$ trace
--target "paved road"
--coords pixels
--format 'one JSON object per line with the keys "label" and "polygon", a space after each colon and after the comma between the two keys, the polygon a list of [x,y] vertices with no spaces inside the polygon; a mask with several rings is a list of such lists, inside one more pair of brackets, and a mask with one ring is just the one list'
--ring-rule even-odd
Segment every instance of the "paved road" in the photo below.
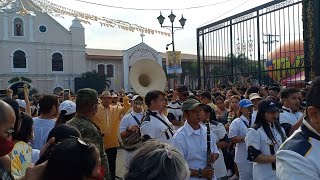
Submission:
{"label": "paved road", "polygon": [[120,148],[118,150],[116,164],[116,176],[123,178],[123,177],[125,173],[124,158],[124,150]]}

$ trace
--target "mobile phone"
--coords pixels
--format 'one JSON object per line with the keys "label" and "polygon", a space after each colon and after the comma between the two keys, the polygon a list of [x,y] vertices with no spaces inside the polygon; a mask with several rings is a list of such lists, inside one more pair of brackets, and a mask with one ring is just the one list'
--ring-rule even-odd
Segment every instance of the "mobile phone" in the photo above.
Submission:
{"label": "mobile phone", "polygon": [[64,100],[69,100],[70,92],[70,90],[69,89],[65,89],[63,92],[63,96]]}

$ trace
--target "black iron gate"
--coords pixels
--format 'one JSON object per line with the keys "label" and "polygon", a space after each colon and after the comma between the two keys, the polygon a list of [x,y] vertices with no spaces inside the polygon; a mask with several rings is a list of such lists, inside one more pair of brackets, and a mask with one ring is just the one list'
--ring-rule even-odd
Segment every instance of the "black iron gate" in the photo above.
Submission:
{"label": "black iron gate", "polygon": [[202,88],[206,88],[210,89],[214,86],[219,85],[224,85],[229,81],[237,83],[244,77],[250,77],[253,84],[264,84],[268,85],[279,82],[288,86],[305,82],[304,48],[303,39],[303,13],[302,0],[276,0],[265,4],[241,13],[197,29],[197,50],[199,73],[198,84],[201,84]]}

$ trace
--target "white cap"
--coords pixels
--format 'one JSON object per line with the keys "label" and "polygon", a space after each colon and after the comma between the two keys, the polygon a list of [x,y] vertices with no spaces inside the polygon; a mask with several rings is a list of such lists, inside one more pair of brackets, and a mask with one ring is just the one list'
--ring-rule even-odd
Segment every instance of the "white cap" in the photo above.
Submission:
{"label": "white cap", "polygon": [[250,101],[251,101],[255,99],[262,99],[262,97],[257,93],[251,93],[249,97]]}
{"label": "white cap", "polygon": [[138,98],[144,99],[139,95],[134,95],[136,96],[133,96],[131,100],[134,101]]}
{"label": "white cap", "polygon": [[68,112],[64,115],[69,115],[75,113],[76,111],[76,105],[73,101],[67,100],[66,100],[62,102],[59,107],[59,108],[60,113],[63,109],[64,110]]}
{"label": "white cap", "polygon": [[20,108],[24,108],[25,109],[26,108],[26,104],[25,100],[17,99],[15,100],[17,101]]}

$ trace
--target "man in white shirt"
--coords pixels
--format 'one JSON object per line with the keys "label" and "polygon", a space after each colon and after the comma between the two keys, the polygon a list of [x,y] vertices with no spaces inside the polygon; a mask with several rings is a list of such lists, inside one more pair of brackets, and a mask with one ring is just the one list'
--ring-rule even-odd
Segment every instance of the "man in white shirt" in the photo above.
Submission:
{"label": "man in white shirt", "polygon": [[165,93],[161,91],[155,90],[148,92],[145,97],[145,102],[148,107],[148,110],[146,111],[146,115],[144,118],[140,128],[141,136],[142,137],[144,141],[150,139],[156,139],[162,142],[171,143],[171,140],[174,134],[174,131],[172,125],[169,121],[167,117],[163,115],[163,112],[165,112],[166,108]]}
{"label": "man in white shirt", "polygon": [[[182,104],[182,108],[183,114],[186,120],[185,124],[178,131],[173,138],[173,145],[180,151],[187,162],[191,173],[190,176],[190,180],[203,179],[216,179],[214,175],[214,170],[212,165],[218,158],[220,154],[216,145],[215,135],[211,130],[209,136],[207,136],[207,127],[200,125],[201,120],[199,115],[201,110],[200,104],[197,100],[193,99],[188,99]],[[210,137],[210,142],[207,141],[207,137]],[[207,144],[210,144],[210,148],[208,148]]]}
{"label": "man in white shirt", "polygon": [[187,99],[189,95],[189,89],[184,85],[180,85],[174,92],[172,100],[168,103],[168,114],[167,116],[170,122],[172,123],[175,130],[179,129],[184,123],[182,116],[183,112],[182,114],[181,106],[184,101],[187,100]]}
{"label": "man in white shirt", "polygon": [[257,113],[258,111],[258,105],[262,99],[262,97],[257,93],[252,93],[251,95],[250,93],[249,100],[253,103],[254,107],[253,105],[253,110],[251,120],[251,125],[249,126],[253,126],[255,122]]}
{"label": "man in white shirt", "polygon": [[288,138],[291,135],[290,132],[292,126],[297,123],[300,118],[302,118],[303,114],[300,112],[299,111],[300,99],[299,101],[300,92],[298,89],[290,87],[282,90],[280,96],[281,96],[281,100],[283,104],[279,119],[281,125],[285,131]]}
{"label": "man in white shirt", "polygon": [[320,151],[320,88],[320,77],[317,77],[312,83],[306,98],[306,102],[307,106],[306,111],[306,116],[301,127],[288,139],[282,145],[277,153],[276,158],[276,168],[277,178],[280,180],[320,180],[320,163],[319,159]]}
{"label": "man in white shirt", "polygon": [[39,108],[40,116],[33,119],[34,123],[33,127],[34,129],[34,140],[31,144],[32,148],[40,150],[46,143],[47,138],[50,131],[54,128],[56,120],[55,118],[56,118],[59,112],[58,108],[59,108],[58,100],[57,96],[51,95],[44,95],[40,98],[39,102],[40,110]]}
{"label": "man in white shirt", "polygon": [[[140,95],[135,95],[131,100],[132,111],[124,116],[121,121],[120,124],[120,135],[123,142],[125,142],[127,137],[132,137],[133,133],[139,137],[140,129],[141,122],[144,115],[143,109],[142,107],[143,103],[143,99]],[[125,167],[127,168],[129,164],[131,158],[132,152],[137,148],[132,148],[134,149],[125,149]],[[130,145],[133,146],[135,145]]]}

